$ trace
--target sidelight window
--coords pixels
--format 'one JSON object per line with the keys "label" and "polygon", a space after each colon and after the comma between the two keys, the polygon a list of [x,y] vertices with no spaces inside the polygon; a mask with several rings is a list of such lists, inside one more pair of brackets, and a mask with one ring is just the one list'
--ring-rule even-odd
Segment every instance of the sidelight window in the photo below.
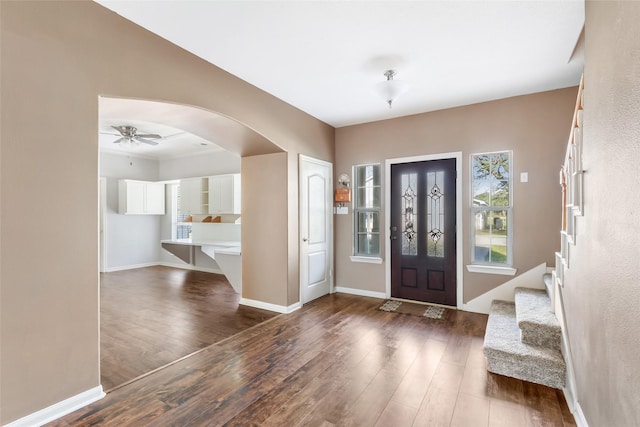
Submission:
{"label": "sidelight window", "polygon": [[354,206],[353,210],[354,222],[354,255],[357,257],[380,257],[380,222],[381,200],[381,181],[380,164],[366,164],[362,165],[354,166],[353,170],[354,182]]}
{"label": "sidelight window", "polygon": [[512,155],[510,151],[499,152],[477,154],[471,155],[471,209],[472,263],[476,264],[503,267],[512,266],[512,186],[511,171]]}

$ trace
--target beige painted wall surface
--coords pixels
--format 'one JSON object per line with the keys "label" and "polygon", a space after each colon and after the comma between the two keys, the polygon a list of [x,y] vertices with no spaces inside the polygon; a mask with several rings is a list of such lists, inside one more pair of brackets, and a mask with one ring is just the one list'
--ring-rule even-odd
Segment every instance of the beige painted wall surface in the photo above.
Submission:
{"label": "beige painted wall surface", "polygon": [[584,121],[584,217],[578,217],[576,224],[576,246],[570,246],[570,263],[564,279],[564,305],[577,382],[577,399],[589,426],[640,426],[640,372],[638,358],[640,351],[640,247],[638,243],[640,203],[640,177],[638,173],[640,161],[640,88],[638,81],[640,74],[640,3],[634,2],[586,2]]}
{"label": "beige painted wall surface", "polygon": [[[470,261],[469,189],[469,174],[470,154],[503,150],[513,150],[514,244],[514,266],[520,274],[541,263],[554,264],[554,253],[559,249],[560,211],[561,193],[558,178],[570,129],[577,88],[569,88],[389,120],[336,129],[336,157],[335,174],[346,173],[351,174],[351,166],[371,162],[384,164],[386,159],[462,151],[464,266]],[[335,219],[336,235],[336,286],[379,292],[385,292],[385,265],[354,263],[348,258],[352,253],[352,215],[337,215]],[[464,270],[464,303],[507,281],[510,277],[468,272]],[[520,172],[529,172],[529,183],[519,183]],[[382,255],[388,235],[386,230],[382,230]],[[380,222],[384,224],[384,214]]]}
{"label": "beige painted wall surface", "polygon": [[[238,120],[275,143],[270,152],[287,150],[287,158],[293,157],[275,177],[286,177],[285,187],[290,196],[272,219],[273,211],[243,211],[243,222],[251,223],[254,216],[264,223],[287,221],[285,239],[290,239],[283,252],[263,250],[259,259],[243,257],[243,268],[265,267],[264,276],[275,278],[267,284],[285,305],[289,288],[297,286],[297,240],[297,201],[297,156],[298,152],[332,162],[334,129],[323,123],[165,41],[91,1],[3,2],[0,11],[2,110],[0,183],[2,232],[0,244],[1,308],[0,423],[7,423],[99,385],[98,334],[98,184],[98,95],[174,102],[199,107]],[[257,238],[244,247],[245,251],[253,245],[265,249],[272,243]],[[274,194],[273,200],[282,200],[282,190],[266,187],[263,194]],[[243,178],[243,186],[252,191],[251,182]],[[286,217],[296,211],[295,219]]]}
{"label": "beige painted wall surface", "polygon": [[[287,307],[287,288],[273,285],[287,282],[287,265],[288,223],[284,208],[287,202],[287,152],[266,155],[245,157],[242,160],[241,176],[248,184],[243,185],[242,200],[242,257],[254,260],[251,268],[243,268],[243,297]],[[255,245],[255,240],[267,244]],[[253,211],[256,215],[245,215]]]}

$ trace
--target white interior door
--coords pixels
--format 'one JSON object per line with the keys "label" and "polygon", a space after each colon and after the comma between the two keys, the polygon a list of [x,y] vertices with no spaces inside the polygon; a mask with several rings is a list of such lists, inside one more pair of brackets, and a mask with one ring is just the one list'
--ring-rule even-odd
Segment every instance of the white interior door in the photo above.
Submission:
{"label": "white interior door", "polygon": [[299,167],[300,199],[300,264],[301,304],[306,303],[331,292],[333,287],[333,247],[332,178],[332,165],[333,164],[301,155]]}

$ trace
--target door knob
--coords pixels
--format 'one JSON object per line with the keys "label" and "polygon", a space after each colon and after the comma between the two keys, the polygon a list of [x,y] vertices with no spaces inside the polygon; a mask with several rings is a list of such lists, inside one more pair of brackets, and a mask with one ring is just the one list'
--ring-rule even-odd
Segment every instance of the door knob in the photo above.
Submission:
{"label": "door knob", "polygon": [[303,242],[307,242],[308,240],[309,239],[305,237],[303,238],[302,239]]}

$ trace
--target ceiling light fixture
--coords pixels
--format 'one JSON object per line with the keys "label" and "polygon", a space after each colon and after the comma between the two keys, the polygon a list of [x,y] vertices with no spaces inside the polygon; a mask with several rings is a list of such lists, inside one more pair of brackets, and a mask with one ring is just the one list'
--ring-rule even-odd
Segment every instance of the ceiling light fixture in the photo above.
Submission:
{"label": "ceiling light fixture", "polygon": [[374,88],[375,92],[385,100],[390,109],[394,100],[408,90],[409,86],[407,82],[395,80],[393,79],[396,74],[396,70],[387,70],[384,74],[387,80],[377,84]]}

